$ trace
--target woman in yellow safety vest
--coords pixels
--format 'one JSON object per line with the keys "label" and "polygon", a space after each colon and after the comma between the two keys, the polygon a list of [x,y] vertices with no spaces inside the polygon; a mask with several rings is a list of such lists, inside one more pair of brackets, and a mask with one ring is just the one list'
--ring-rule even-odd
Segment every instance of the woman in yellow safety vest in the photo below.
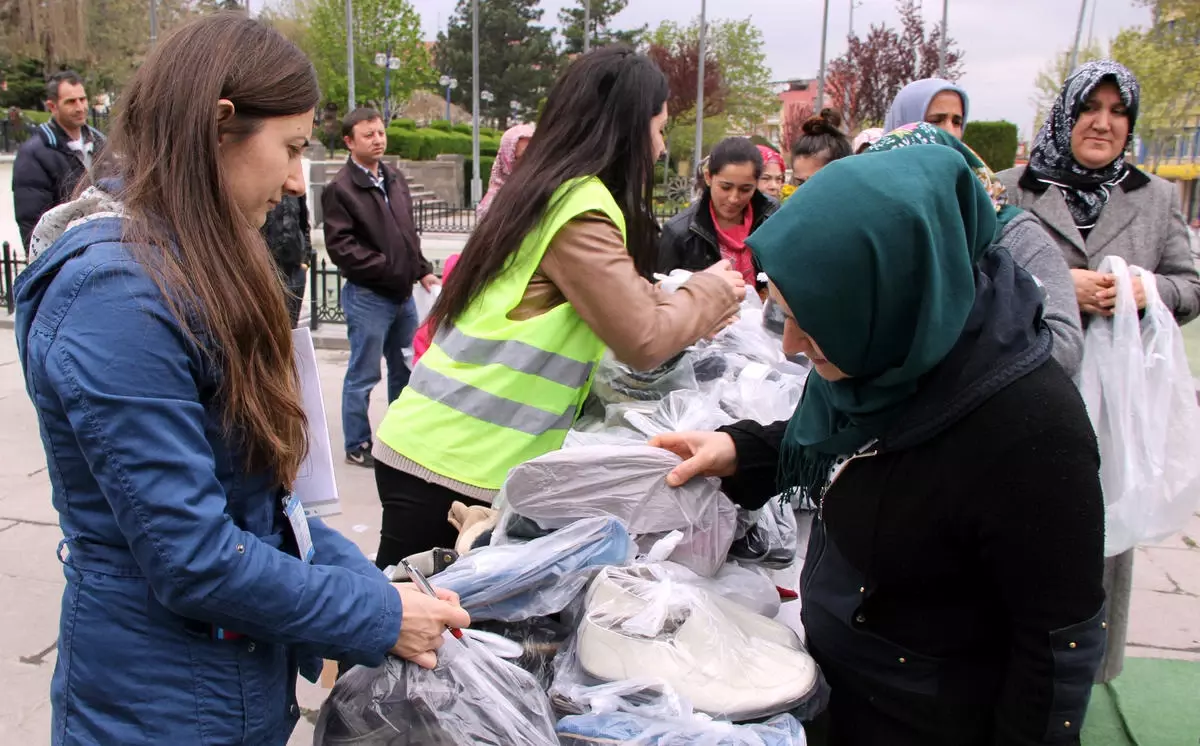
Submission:
{"label": "woman in yellow safety vest", "polygon": [[413,553],[454,544],[458,534],[446,519],[453,502],[489,506],[512,467],[560,447],[587,394],[594,371],[606,347],[621,361],[638,370],[651,370],[720,326],[736,311],[745,291],[744,278],[723,262],[697,274],[672,295],[658,289],[647,280],[655,265],[658,228],[652,213],[654,164],[665,152],[662,132],[667,120],[667,79],[649,59],[621,46],[605,46],[577,59],[553,87],[528,150],[465,246],[457,266],[431,315],[434,341],[379,427],[372,452],[384,518],[376,564],[382,569]]}

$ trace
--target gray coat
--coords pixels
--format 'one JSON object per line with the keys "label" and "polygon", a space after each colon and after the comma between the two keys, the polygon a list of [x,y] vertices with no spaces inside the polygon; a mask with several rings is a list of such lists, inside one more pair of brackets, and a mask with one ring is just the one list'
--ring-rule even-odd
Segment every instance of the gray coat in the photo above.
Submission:
{"label": "gray coat", "polygon": [[1076,376],[1082,363],[1083,351],[1083,334],[1073,281],[1061,251],[1034,215],[1026,212],[1009,221],[994,245],[1006,248],[1013,257],[1015,263],[1026,270],[1040,281],[1046,292],[1044,318],[1053,336],[1053,357],[1072,378]]}
{"label": "gray coat", "polygon": [[1060,248],[1070,268],[1096,270],[1104,256],[1118,255],[1130,264],[1155,272],[1159,294],[1181,324],[1195,319],[1200,313],[1200,277],[1190,255],[1188,230],[1180,209],[1177,190],[1170,182],[1134,169],[1113,192],[1097,223],[1085,241],[1076,227],[1060,191],[1036,180],[1022,166],[1002,172],[998,176],[1015,203],[1036,215]]}

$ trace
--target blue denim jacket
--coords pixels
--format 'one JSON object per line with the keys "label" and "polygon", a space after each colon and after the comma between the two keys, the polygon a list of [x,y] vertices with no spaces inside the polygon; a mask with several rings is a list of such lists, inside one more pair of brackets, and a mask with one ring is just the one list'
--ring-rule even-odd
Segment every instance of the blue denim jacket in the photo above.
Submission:
{"label": "blue denim jacket", "polygon": [[[51,689],[54,744],[285,744],[299,716],[294,693],[297,670],[315,681],[321,657],[377,666],[398,638],[401,615],[400,597],[354,544],[314,518],[309,524],[316,551],[313,565],[300,561],[280,506],[280,486],[269,474],[246,471],[244,453],[225,436],[216,397],[219,371],[182,330],[151,278],[122,242],[119,218],[100,218],[69,229],[16,279],[17,340],[29,395],[35,404],[64,540],[59,550],[67,582],[63,597],[58,658]],[[213,626],[241,633],[240,639],[213,639]]]}

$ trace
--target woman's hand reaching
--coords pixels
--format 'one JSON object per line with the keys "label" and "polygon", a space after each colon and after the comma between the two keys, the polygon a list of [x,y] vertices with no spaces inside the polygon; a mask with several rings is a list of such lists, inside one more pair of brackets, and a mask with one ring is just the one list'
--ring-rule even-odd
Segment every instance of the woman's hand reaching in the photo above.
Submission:
{"label": "woman's hand reaching", "polygon": [[394,655],[411,661],[425,668],[432,669],[437,665],[436,651],[444,642],[443,634],[447,628],[463,628],[469,626],[471,620],[466,611],[461,608],[458,596],[450,591],[437,589],[437,598],[430,597],[409,583],[399,583],[392,585],[400,596],[402,605],[402,620],[399,638],[390,652]]}
{"label": "woman's hand reaching", "polygon": [[722,260],[702,271],[703,274],[710,274],[721,278],[730,284],[736,298],[739,303],[745,299],[746,291],[746,284],[745,279],[741,273],[731,268],[731,263],[727,260]]}
{"label": "woman's hand reaching", "polygon": [[659,435],[650,440],[649,445],[670,451],[685,460],[668,475],[666,482],[669,486],[678,487],[698,476],[709,477],[729,477],[737,472],[737,453],[733,439],[728,434],[717,432],[683,432]]}

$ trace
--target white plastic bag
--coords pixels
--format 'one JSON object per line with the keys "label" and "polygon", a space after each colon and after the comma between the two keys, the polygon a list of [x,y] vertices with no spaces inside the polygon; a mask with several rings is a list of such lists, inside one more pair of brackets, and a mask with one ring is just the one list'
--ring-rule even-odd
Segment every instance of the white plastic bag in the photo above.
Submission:
{"label": "white plastic bag", "polygon": [[[721,408],[736,420],[752,420],[764,425],[790,419],[799,403],[807,378],[807,372],[795,365],[785,362],[778,364],[788,372],[783,372],[778,368],[763,363],[753,362],[744,367],[735,379],[723,382],[721,396]],[[802,370],[804,375],[794,375],[789,371]]]}
{"label": "white plastic bag", "polygon": [[417,313],[418,325],[423,324],[428,317],[436,301],[440,295],[441,289],[441,285],[434,285],[430,290],[426,290],[419,282],[414,284],[413,289],[412,296]]}
{"label": "white plastic bag", "polygon": [[736,521],[736,508],[722,492],[717,479],[695,479],[676,489],[665,484],[668,473],[681,462],[679,457],[667,451],[647,446],[584,446],[552,452],[511,469],[496,503],[503,506],[502,515],[492,538],[493,545],[509,543],[508,528],[519,516],[534,521],[541,529],[556,530],[585,517],[612,516],[621,521],[635,537],[643,551],[671,531],[681,531],[684,538],[669,558],[708,578],[714,575],[723,565],[733,539]]}
{"label": "white plastic bag", "polygon": [[[1116,275],[1118,294],[1113,318],[1093,318],[1086,333],[1080,388],[1099,441],[1101,456],[1101,478],[1106,504],[1106,554],[1113,557],[1141,543],[1163,539],[1182,529],[1200,501],[1200,413],[1180,331],[1171,312],[1160,299],[1153,274],[1128,265],[1120,257],[1108,256],[1100,263],[1099,272]],[[1139,322],[1131,277],[1141,276],[1147,304]]]}
{"label": "white plastic bag", "polygon": [[432,746],[557,746],[551,704],[533,675],[494,655],[485,644],[464,645],[446,634],[446,643],[438,652],[438,665],[432,671],[390,656],[380,668],[355,667],[339,680],[321,709],[315,729],[314,746],[406,746],[411,743]]}
{"label": "white plastic bag", "polygon": [[821,688],[819,670],[793,630],[690,583],[679,582],[660,565],[603,568],[588,590],[573,652],[585,676],[603,682],[661,680],[699,712],[734,721],[750,720],[791,711],[815,697]]}

